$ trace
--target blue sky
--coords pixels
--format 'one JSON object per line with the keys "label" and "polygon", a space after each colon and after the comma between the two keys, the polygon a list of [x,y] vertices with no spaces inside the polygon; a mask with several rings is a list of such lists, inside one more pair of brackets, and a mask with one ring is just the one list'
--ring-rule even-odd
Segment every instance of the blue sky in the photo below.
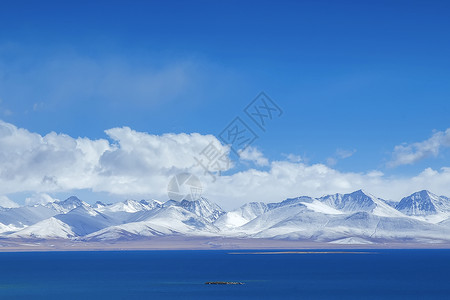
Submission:
{"label": "blue sky", "polygon": [[[75,138],[106,139],[105,129],[127,126],[136,131],[159,135],[166,133],[183,133],[218,134],[235,117],[243,114],[243,108],[261,91],[265,91],[284,111],[283,116],[273,122],[253,145],[271,161],[285,160],[288,154],[300,155],[307,165],[324,164],[340,172],[366,172],[377,170],[388,176],[414,176],[428,168],[436,170],[449,165],[449,152],[445,143],[434,155],[427,154],[411,163],[388,166],[396,146],[426,141],[436,132],[444,132],[450,125],[448,114],[450,110],[450,41],[448,37],[450,5],[448,1],[263,1],[192,1],[73,1],[1,1],[0,10],[0,120],[43,136],[50,132],[63,133]],[[246,170],[248,166],[243,163],[230,172]]]}

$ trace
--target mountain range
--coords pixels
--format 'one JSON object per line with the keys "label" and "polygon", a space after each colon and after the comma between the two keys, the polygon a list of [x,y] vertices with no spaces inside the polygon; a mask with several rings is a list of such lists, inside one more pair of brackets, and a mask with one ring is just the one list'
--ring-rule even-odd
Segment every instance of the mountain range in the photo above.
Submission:
{"label": "mountain range", "polygon": [[218,205],[204,198],[193,201],[184,201],[128,200],[112,204],[96,203],[91,205],[73,196],[63,201],[27,206],[6,208],[0,207],[0,244],[5,241],[22,241],[66,240],[82,242],[109,242],[143,240],[159,237],[215,237],[245,239],[259,239],[291,240],[337,244],[363,244],[416,243],[450,243],[450,199],[444,196],[438,196],[426,190],[417,192],[404,198],[397,202],[383,200],[362,190],[347,194],[335,194],[316,198],[305,196],[272,203],[254,202],[248,203],[232,211],[225,211]]}

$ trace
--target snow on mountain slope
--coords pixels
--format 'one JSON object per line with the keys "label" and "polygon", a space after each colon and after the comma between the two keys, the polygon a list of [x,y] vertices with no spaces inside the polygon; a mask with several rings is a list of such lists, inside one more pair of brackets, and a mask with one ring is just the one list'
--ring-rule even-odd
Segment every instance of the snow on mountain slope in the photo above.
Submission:
{"label": "snow on mountain slope", "polygon": [[337,217],[332,219],[327,223],[327,227],[335,233],[339,232],[340,235],[345,236],[371,236],[375,231],[379,221],[381,217],[379,217],[367,212],[359,212],[349,215],[345,215]]}
{"label": "snow on mountain slope", "polygon": [[60,220],[70,227],[71,231],[75,233],[78,236],[83,236],[100,230],[110,226],[117,225],[117,221],[89,207],[79,207],[68,212],[70,213],[57,215],[53,218]]}
{"label": "snow on mountain slope", "polygon": [[226,213],[219,217],[214,223],[217,227],[223,230],[235,228],[241,226],[245,224],[268,211],[268,208],[266,204],[261,202],[252,202],[246,204],[235,210]]}
{"label": "snow on mountain slope", "polygon": [[338,194],[325,196],[319,199],[323,203],[342,212],[350,213],[355,212],[370,212],[374,214],[374,215],[390,217],[403,217],[402,213],[398,211],[383,200],[363,191],[364,190],[359,190],[349,194]]}
{"label": "snow on mountain slope", "polygon": [[361,190],[348,194],[340,194],[328,195],[321,198],[319,200],[329,206],[343,212],[359,212],[363,211],[367,212],[371,212],[375,209],[376,205],[373,198],[368,195]]}
{"label": "snow on mountain slope", "polygon": [[439,214],[450,214],[450,200],[446,197],[436,195],[426,190],[422,190],[424,191],[416,192],[409,196],[402,199],[396,207],[396,209],[407,215],[412,216],[427,216]]}
{"label": "snow on mountain slope", "polygon": [[104,203],[100,201],[96,201],[92,206],[92,208],[96,209],[100,209],[107,206],[107,204],[104,204]]}
{"label": "snow on mountain slope", "polygon": [[84,240],[99,240],[122,239],[136,238],[138,236],[173,235],[209,236],[218,234],[219,229],[211,224],[205,219],[194,214],[179,206],[173,205],[155,211],[147,215],[145,220],[109,227],[86,236]]}
{"label": "snow on mountain slope", "polygon": [[97,209],[101,212],[120,212],[135,213],[141,211],[145,211],[150,210],[161,207],[161,204],[158,202],[153,200],[149,201],[145,200],[138,201],[134,200],[125,200],[125,201],[106,206],[102,206]]}
{"label": "snow on mountain slope", "polygon": [[423,239],[433,239],[450,240],[450,230],[441,226],[409,218],[388,218],[382,217],[376,229],[376,232],[371,236],[374,238],[387,239],[393,241],[419,241]]}
{"label": "snow on mountain slope", "polygon": [[18,226],[11,224],[7,225],[0,223],[0,234],[6,234],[18,231],[23,229],[27,227],[28,226],[22,225],[23,226]]}
{"label": "snow on mountain slope", "polygon": [[304,196],[300,196],[302,197],[293,198],[289,198],[281,202],[267,204],[268,210],[272,210],[277,208],[285,206],[289,206],[294,205],[300,203],[308,203],[313,202],[314,199],[310,197]]}
{"label": "snow on mountain slope", "polygon": [[288,199],[280,203],[267,205],[273,208],[242,226],[235,229],[237,233],[258,237],[271,238],[314,239],[315,240],[346,237],[351,234],[366,236],[371,235],[374,231],[378,223],[380,216],[397,217],[407,217],[391,207],[380,199],[367,194],[362,191],[358,191],[353,193],[344,195],[339,194],[327,196],[317,199],[306,197]]}
{"label": "snow on mountain slope", "polygon": [[84,206],[89,208],[89,204],[83,201],[82,201],[75,196],[72,196],[62,201],[57,201],[46,204],[46,207],[53,209],[60,213],[66,213],[78,207]]}
{"label": "snow on mountain slope", "polygon": [[287,205],[281,206],[275,209],[270,210],[263,214],[257,217],[244,225],[236,229],[236,230],[250,234],[248,235],[256,234],[264,230],[266,230],[274,226],[279,223],[284,221],[297,215],[303,213],[307,211],[307,207],[303,204],[297,202],[297,204]]}
{"label": "snow on mountain slope", "polygon": [[194,201],[184,200],[181,201],[171,200],[166,201],[162,206],[165,208],[167,207],[176,206],[181,207],[190,212],[209,221],[209,222],[213,222],[226,213],[220,206],[208,200],[207,198],[202,197]]}
{"label": "snow on mountain slope", "polygon": [[450,240],[450,229],[444,229],[440,226],[423,222],[405,217],[380,217],[367,212],[359,212],[349,215],[326,215],[308,211],[304,211],[276,224],[253,235],[254,237],[263,238],[288,239],[294,239],[323,242],[331,242],[342,239],[349,238],[360,238],[372,242],[388,241],[386,242],[399,241],[417,242],[425,239],[446,240]]}
{"label": "snow on mountain slope", "polygon": [[326,203],[321,202],[318,200],[315,199],[311,202],[305,202],[303,203],[307,208],[311,210],[319,213],[330,214],[343,214],[344,212],[338,210],[325,204]]}
{"label": "snow on mountain slope", "polygon": [[437,224],[441,226],[448,227],[450,228],[450,217],[448,218],[443,220],[437,223]]}
{"label": "snow on mountain slope", "polygon": [[12,231],[23,228],[27,226],[32,225],[38,222],[51,217],[58,213],[56,210],[45,207],[41,205],[37,205],[33,206],[26,206],[17,208],[3,209],[0,210],[0,228],[1,232],[5,232]]}
{"label": "snow on mountain slope", "polygon": [[[280,220],[271,226],[262,230],[254,235],[254,237],[261,238],[291,238],[294,236],[284,236],[288,234],[294,234],[296,239],[311,239],[316,233],[324,228],[329,221],[330,217],[331,216],[319,213],[306,209],[281,220]],[[277,214],[281,211],[278,209],[270,213]]]}
{"label": "snow on mountain slope", "polygon": [[379,220],[379,217],[367,212],[359,212],[351,214],[325,214],[312,211],[308,209],[300,213],[298,213],[262,231],[255,236],[260,237],[268,238],[299,239],[326,242],[346,237],[362,236],[369,237],[374,233]]}
{"label": "snow on mountain slope", "polygon": [[[242,226],[252,220],[259,216],[274,210],[297,205],[301,207],[305,207],[312,211],[325,214],[343,214],[338,210],[333,208],[315,199],[308,197],[295,198],[287,199],[279,203],[271,203],[267,204],[260,202],[256,202],[245,204],[238,209],[227,213],[219,218],[214,224],[221,229],[230,229]],[[286,217],[290,217],[288,208]],[[279,215],[279,212],[273,214]]]}
{"label": "snow on mountain slope", "polygon": [[217,219],[214,223],[217,227],[224,231],[236,228],[241,226],[249,222],[249,220],[243,217],[239,211],[230,211],[232,212],[228,212]]}
{"label": "snow on mountain slope", "polygon": [[264,213],[268,211],[268,208],[266,204],[261,202],[251,202],[240,207],[238,210],[243,218],[247,220],[251,220]]}
{"label": "snow on mountain slope", "polygon": [[373,201],[377,204],[375,208],[372,212],[374,215],[384,217],[396,217],[401,218],[406,216],[402,213],[398,211],[393,207],[382,200],[382,199],[377,198]]}
{"label": "snow on mountain slope", "polygon": [[213,222],[219,218],[219,217],[225,213],[221,207],[205,198],[201,197],[200,199],[194,201],[182,200],[178,205],[183,208],[209,221],[209,222]]}
{"label": "snow on mountain slope", "polygon": [[[371,240],[375,240],[398,241],[407,240],[411,241],[425,237],[431,237],[441,239],[450,238],[449,231],[443,229],[439,226],[412,219],[407,217],[388,217],[378,216],[365,212],[359,212],[346,217],[338,217],[330,221],[326,226],[336,235],[351,237],[359,237]],[[328,233],[322,234],[322,239],[334,237]]]}
{"label": "snow on mountain slope", "polygon": [[146,222],[133,222],[120,225],[114,226],[109,227],[90,234],[80,239],[86,241],[104,241],[127,240],[131,240],[145,237],[160,236],[176,234],[178,233],[173,231],[165,227]]}
{"label": "snow on mountain slope", "polygon": [[336,244],[343,244],[354,245],[373,244],[373,242],[357,237],[347,237],[349,238],[345,238],[332,241],[329,243]]}
{"label": "snow on mountain slope", "polygon": [[[55,234],[67,231],[67,234],[62,234],[58,237],[66,238],[86,235],[114,225],[122,224],[123,220],[121,217],[125,214],[128,219],[133,212],[138,212],[141,210],[149,210],[152,206],[156,206],[156,202],[152,203],[142,200],[141,202],[129,200],[109,206],[98,206],[99,210],[103,210],[107,213],[111,213],[113,217],[109,216],[94,209],[86,203],[75,197],[71,197],[64,201],[50,203],[45,209],[52,208],[52,218],[43,221],[27,228],[29,230],[16,232],[23,237],[27,236],[34,237],[44,237],[46,229],[50,234],[55,230]],[[55,237],[49,234],[50,239]],[[17,235],[9,235],[12,237],[17,237]],[[56,225],[56,229],[50,227]],[[45,226],[50,226],[49,228],[45,229]],[[56,211],[61,213],[56,215]]]}
{"label": "snow on mountain slope", "polygon": [[112,220],[117,224],[121,224],[130,222],[134,222],[140,217],[138,216],[144,215],[151,211],[160,209],[163,205],[159,202],[154,200],[143,200],[139,201],[133,200],[127,200],[109,205],[101,206],[95,209],[99,212],[106,216]]}
{"label": "snow on mountain slope", "polygon": [[248,203],[230,212],[225,212],[216,204],[204,198],[193,201],[179,201],[169,200],[163,204],[154,200],[130,200],[108,205],[97,203],[92,206],[74,197],[52,203],[45,206],[40,205],[6,209],[0,207],[0,233],[5,237],[26,239],[31,238],[52,239],[59,238],[84,240],[84,241],[146,238],[154,236],[172,235],[193,236],[213,236],[259,238],[288,239],[338,243],[377,243],[406,241],[411,242],[433,242],[450,241],[450,200],[442,196],[437,196],[426,191],[422,191],[402,199],[396,206],[403,212],[397,210],[385,201],[360,190],[349,194],[336,194],[318,198],[304,197],[290,198],[278,203],[264,203],[258,202]]}
{"label": "snow on mountain slope", "polygon": [[42,221],[41,221],[24,229],[10,235],[7,237],[16,238],[22,238],[45,239],[55,239],[64,238],[62,239],[72,238],[77,235],[71,230],[70,226],[59,220],[53,217]]}
{"label": "snow on mountain slope", "polygon": [[393,208],[395,208],[398,204],[399,202],[398,201],[388,200],[382,199],[386,204]]}
{"label": "snow on mountain slope", "polygon": [[195,214],[181,207],[173,206],[169,206],[171,207],[166,207],[158,211],[153,215],[149,217],[146,221],[152,222],[154,224],[158,224],[165,227],[177,232],[184,233],[197,231],[206,232],[211,232],[215,233],[219,231],[216,227],[209,222],[209,220]]}

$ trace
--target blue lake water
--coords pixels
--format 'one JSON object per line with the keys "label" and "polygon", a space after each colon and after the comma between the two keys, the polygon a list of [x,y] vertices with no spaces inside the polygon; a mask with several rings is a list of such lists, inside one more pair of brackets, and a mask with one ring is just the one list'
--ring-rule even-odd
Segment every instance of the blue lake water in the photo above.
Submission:
{"label": "blue lake water", "polygon": [[[115,252],[56,252],[34,253],[0,253],[0,299],[221,299],[450,299],[450,250],[376,250],[363,254],[343,253],[323,254],[228,254],[235,251],[137,251]],[[246,285],[227,286],[205,285],[205,281],[241,281]],[[238,251],[244,253],[254,251]]]}

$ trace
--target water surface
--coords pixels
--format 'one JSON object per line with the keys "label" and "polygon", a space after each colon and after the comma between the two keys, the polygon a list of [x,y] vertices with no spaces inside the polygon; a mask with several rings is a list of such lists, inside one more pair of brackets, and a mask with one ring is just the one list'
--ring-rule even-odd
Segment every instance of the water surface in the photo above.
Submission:
{"label": "water surface", "polygon": [[[384,250],[345,252],[340,250],[335,253],[311,253],[307,252],[274,254],[261,251],[135,251],[113,252],[52,252],[30,253],[0,253],[0,299],[201,299],[450,299],[450,250]],[[246,285],[221,286],[204,285],[208,281],[241,281]]]}

